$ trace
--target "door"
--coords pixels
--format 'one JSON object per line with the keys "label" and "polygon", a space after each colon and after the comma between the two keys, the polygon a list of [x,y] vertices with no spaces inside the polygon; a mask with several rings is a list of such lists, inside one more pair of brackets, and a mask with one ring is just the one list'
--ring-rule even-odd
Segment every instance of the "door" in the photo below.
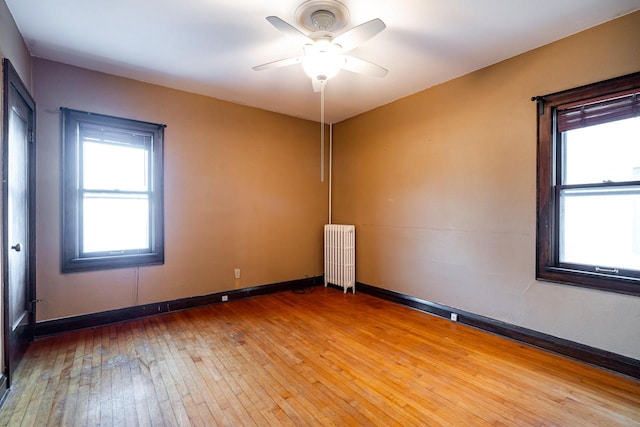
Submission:
{"label": "door", "polygon": [[4,308],[3,313],[4,337],[4,372],[10,386],[12,376],[34,334],[35,316],[34,244],[35,240],[34,226],[34,177],[35,149],[33,140],[35,104],[10,62],[6,58],[3,63],[4,77],[3,142],[3,251]]}

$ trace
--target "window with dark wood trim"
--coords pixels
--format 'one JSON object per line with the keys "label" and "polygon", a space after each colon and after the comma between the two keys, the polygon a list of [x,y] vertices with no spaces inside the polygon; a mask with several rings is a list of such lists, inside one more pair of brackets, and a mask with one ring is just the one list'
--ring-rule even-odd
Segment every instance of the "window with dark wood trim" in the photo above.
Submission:
{"label": "window with dark wood trim", "polygon": [[543,280],[640,296],[640,72],[536,98],[538,104],[537,185],[537,255],[536,278]]}
{"label": "window with dark wood trim", "polygon": [[160,264],[164,262],[163,205],[163,125],[62,108],[63,131],[62,246],[62,272],[70,272]]}

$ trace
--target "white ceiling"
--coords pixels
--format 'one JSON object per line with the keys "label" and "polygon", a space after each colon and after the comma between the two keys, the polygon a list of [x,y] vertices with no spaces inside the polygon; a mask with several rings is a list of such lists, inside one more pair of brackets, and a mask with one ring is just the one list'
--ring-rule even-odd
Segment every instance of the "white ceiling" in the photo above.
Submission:
{"label": "white ceiling", "polygon": [[[275,29],[265,18],[273,14],[295,25],[295,10],[305,0],[5,0],[33,56],[44,58],[317,121],[320,117],[320,95],[313,92],[310,80],[299,65],[255,72],[251,66],[301,54],[302,47]],[[383,19],[386,29],[349,53],[376,63],[390,70],[384,79],[343,71],[327,83],[325,94],[326,122],[334,123],[459,76],[484,67],[639,9],[640,0],[340,0],[351,12],[346,29],[375,18]]]}

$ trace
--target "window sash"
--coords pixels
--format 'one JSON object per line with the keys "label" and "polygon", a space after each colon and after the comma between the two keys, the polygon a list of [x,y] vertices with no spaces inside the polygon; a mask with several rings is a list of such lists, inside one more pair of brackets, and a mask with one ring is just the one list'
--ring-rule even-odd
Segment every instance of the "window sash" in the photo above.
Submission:
{"label": "window sash", "polygon": [[83,138],[79,146],[78,187],[85,190],[113,190],[136,191],[150,191],[153,183],[152,176],[152,149],[121,144],[103,143]]}
{"label": "window sash", "polygon": [[[153,219],[153,196],[146,192],[119,192],[83,191],[78,201],[79,215],[79,247],[78,252],[80,257],[103,256],[150,253],[153,249],[152,231]],[[141,201],[146,205],[142,217],[136,214],[131,218],[122,210],[102,208],[97,215],[89,215],[93,209],[88,209],[87,203],[92,201],[115,205],[128,201],[134,202]],[[92,230],[95,237],[97,227],[98,231],[106,234],[103,238],[111,239],[111,247],[107,250],[90,250],[98,245],[87,245],[87,232]],[[145,235],[144,243],[134,248],[126,242],[131,240],[138,235]],[[105,212],[113,212],[109,218],[99,218]],[[140,228],[131,229],[129,225],[137,223]],[[100,229],[95,223],[96,219],[102,220]],[[117,237],[121,239],[116,247],[113,241]],[[141,220],[145,224],[140,224]]]}
{"label": "window sash", "polygon": [[[600,273],[607,272],[611,274],[640,278],[640,269],[636,267],[640,254],[636,256],[639,239],[636,224],[640,225],[639,217],[640,211],[640,181],[628,183],[616,184],[556,186],[556,197],[558,210],[556,214],[558,242],[555,249],[555,259],[558,266],[574,268],[580,270]],[[590,200],[600,202],[590,206],[591,210],[577,219],[583,222],[589,220],[589,226],[571,223],[570,228],[563,228],[567,215],[568,203],[582,201],[583,203]],[[594,240],[602,244],[608,241],[609,247],[615,246],[615,250],[599,250],[593,245]],[[628,234],[624,224],[632,226]],[[572,256],[567,256],[565,252],[568,248]],[[577,255],[576,250],[582,253]],[[612,198],[610,202],[605,199]],[[572,220],[576,219],[572,214]],[[595,251],[597,256],[592,255]],[[629,243],[630,247],[624,245]]]}
{"label": "window sash", "polygon": [[556,138],[559,142],[557,146],[558,166],[556,180],[558,185],[612,182],[625,182],[640,178],[640,172],[637,161],[640,157],[640,141],[638,137],[640,133],[640,116],[619,119],[614,122],[601,123],[557,133]]}

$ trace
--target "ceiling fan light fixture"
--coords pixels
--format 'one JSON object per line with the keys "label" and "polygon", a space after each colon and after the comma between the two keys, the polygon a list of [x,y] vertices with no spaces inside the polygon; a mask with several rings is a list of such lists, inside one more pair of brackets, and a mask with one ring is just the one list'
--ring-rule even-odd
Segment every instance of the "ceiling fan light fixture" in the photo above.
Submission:
{"label": "ceiling fan light fixture", "polygon": [[257,71],[297,64],[302,64],[305,73],[311,78],[314,91],[318,92],[322,90],[326,81],[337,75],[342,68],[352,72],[382,77],[389,71],[371,62],[344,54],[377,34],[387,26],[378,18],[363,23],[345,32],[335,35],[336,30],[343,27],[349,14],[345,6],[337,0],[308,0],[298,7],[296,14],[296,20],[312,32],[307,35],[279,17],[271,15],[266,18],[275,28],[291,38],[303,43],[304,55],[274,61],[253,67]]}
{"label": "ceiling fan light fixture", "polygon": [[312,80],[326,81],[337,75],[344,65],[344,58],[340,55],[328,52],[318,52],[314,54],[306,57],[302,65],[305,72]]}

